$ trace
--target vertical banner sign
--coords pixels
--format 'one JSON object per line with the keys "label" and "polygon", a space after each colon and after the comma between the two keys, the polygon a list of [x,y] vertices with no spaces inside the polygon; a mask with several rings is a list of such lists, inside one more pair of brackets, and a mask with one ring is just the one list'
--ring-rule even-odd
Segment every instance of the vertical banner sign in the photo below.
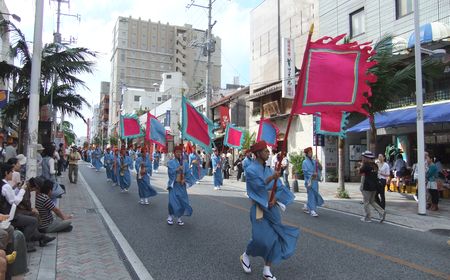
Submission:
{"label": "vertical banner sign", "polygon": [[219,107],[220,117],[220,123],[221,127],[225,129],[230,120],[229,113],[229,107],[224,105],[223,105]]}
{"label": "vertical banner sign", "polygon": [[170,127],[170,110],[166,110],[166,112],[164,122],[164,126],[166,127]]}
{"label": "vertical banner sign", "polygon": [[281,75],[282,79],[282,98],[286,98],[293,99],[295,95],[295,68],[294,45],[294,40],[286,38],[282,38],[282,71]]}

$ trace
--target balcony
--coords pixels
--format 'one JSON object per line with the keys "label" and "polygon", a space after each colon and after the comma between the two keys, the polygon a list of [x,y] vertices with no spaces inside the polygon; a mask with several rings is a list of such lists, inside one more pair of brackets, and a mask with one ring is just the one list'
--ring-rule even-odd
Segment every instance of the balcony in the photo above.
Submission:
{"label": "balcony", "polygon": [[[433,92],[428,92],[424,94],[424,98],[423,102],[425,103],[429,103],[446,100],[450,100],[450,89],[446,89],[448,90],[441,90]],[[412,97],[407,97],[399,98],[397,102],[393,102],[389,104],[387,109],[399,108],[402,107],[414,105],[416,104],[416,100],[415,96],[410,96]]]}

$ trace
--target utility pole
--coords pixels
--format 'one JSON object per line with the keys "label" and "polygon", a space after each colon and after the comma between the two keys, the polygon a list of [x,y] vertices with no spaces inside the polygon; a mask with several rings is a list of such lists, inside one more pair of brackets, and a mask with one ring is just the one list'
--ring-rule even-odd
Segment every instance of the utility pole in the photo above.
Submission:
{"label": "utility pole", "polygon": [[200,7],[201,8],[208,9],[208,27],[206,37],[206,41],[203,47],[203,53],[207,56],[206,75],[206,84],[205,88],[206,96],[206,111],[208,119],[212,119],[212,113],[210,108],[211,98],[211,55],[215,50],[215,43],[212,39],[212,29],[216,22],[212,23],[211,24],[212,18],[211,14],[212,10],[212,5],[216,0],[209,0],[208,6],[204,6],[195,4],[195,0],[191,0],[191,3],[186,6],[188,9],[192,6]]}
{"label": "utility pole", "polygon": [[[57,2],[57,24],[56,31],[53,35],[53,43],[56,44],[56,52],[58,52],[59,48],[59,46],[62,42],[62,36],[60,32],[61,20],[61,15],[75,17],[79,20],[80,20],[80,15],[65,14],[61,12],[61,3],[65,3],[70,6],[70,0],[51,0]],[[52,115],[52,132],[51,136],[52,140],[55,139],[56,131],[57,131],[56,120],[56,110],[54,110],[53,105],[53,93],[54,89],[53,87],[50,97],[50,104]],[[54,77],[52,86],[56,86],[57,84],[57,77]],[[70,37],[68,43],[72,43],[76,42],[75,38]],[[64,114],[65,113],[61,112],[61,124],[64,120]]]}
{"label": "utility pole", "polygon": [[28,179],[36,176],[37,172],[37,156],[36,158],[37,151],[38,131],[39,109],[39,99],[41,67],[42,41],[43,13],[43,0],[36,0],[35,22],[34,31],[33,51],[30,87],[30,95],[28,113],[28,135],[27,158],[28,156],[26,171],[26,178]]}

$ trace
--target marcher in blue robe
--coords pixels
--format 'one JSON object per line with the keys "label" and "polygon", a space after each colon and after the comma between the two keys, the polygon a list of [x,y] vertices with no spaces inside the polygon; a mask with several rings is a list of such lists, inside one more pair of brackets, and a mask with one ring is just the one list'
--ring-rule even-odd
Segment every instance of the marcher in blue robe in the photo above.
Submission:
{"label": "marcher in blue robe", "polygon": [[322,168],[320,164],[315,161],[312,157],[312,149],[313,148],[309,147],[304,150],[306,157],[302,164],[302,168],[304,176],[305,183],[305,187],[307,191],[307,203],[303,210],[307,213],[314,217],[318,216],[317,212],[317,208],[323,204],[323,199],[319,193],[319,187],[318,183],[320,179],[320,175]]}
{"label": "marcher in blue robe", "polygon": [[223,185],[222,164],[222,160],[217,149],[216,150],[215,148],[214,153],[211,157],[211,161],[213,173],[214,183],[214,189],[216,190],[220,190],[222,185]]}
{"label": "marcher in blue robe", "polygon": [[113,154],[109,146],[106,149],[106,152],[104,156],[104,166],[106,170],[106,173],[107,181],[111,181],[112,179],[113,158]]}
{"label": "marcher in blue robe", "polygon": [[250,151],[246,151],[246,155],[242,163],[243,168],[244,172],[244,176],[246,176],[246,170],[250,165],[253,161],[251,154],[251,152]]}
{"label": "marcher in blue robe", "polygon": [[158,171],[161,157],[161,153],[159,151],[155,151],[153,154],[153,170],[157,173]]}
{"label": "marcher in blue robe", "polygon": [[131,184],[131,181],[130,168],[132,168],[132,162],[131,158],[127,155],[126,154],[126,150],[124,149],[120,151],[120,156],[118,160],[118,164],[119,184],[122,192],[127,192]]}
{"label": "marcher in blue robe", "polygon": [[137,158],[135,162],[135,166],[137,177],[137,182],[139,195],[140,199],[139,203],[149,205],[149,198],[157,195],[157,191],[151,187],[150,180],[149,171],[152,167],[151,161],[147,152],[145,148],[143,149]]}
{"label": "marcher in blue robe", "polygon": [[[285,210],[286,206],[294,201],[294,196],[282,183],[279,172],[275,172],[270,169],[271,168],[264,166],[269,154],[265,141],[260,141],[252,146],[252,150],[258,158],[250,164],[247,169],[247,179],[246,183],[247,189],[247,194],[253,202],[250,212],[250,219],[252,226],[252,237],[247,246],[246,250],[241,256],[241,264],[246,274],[251,272],[249,256],[258,256],[263,258],[265,262],[263,273],[264,279],[274,279],[270,269],[272,264],[277,264],[282,260],[288,258],[295,253],[296,245],[299,234],[299,229],[294,227],[281,224],[281,210]],[[270,194],[275,180],[277,181],[277,190],[274,201],[270,202]]]}
{"label": "marcher in blue robe", "polygon": [[113,156],[112,173],[112,178],[113,186],[117,186],[118,185],[119,171],[119,166],[118,162],[119,156],[119,152],[117,148],[116,149],[115,147]]}
{"label": "marcher in blue robe", "polygon": [[92,153],[92,164],[95,168],[97,173],[98,172],[99,172],[102,166],[101,158],[102,156],[102,152],[99,147],[96,147],[94,151]]}
{"label": "marcher in blue robe", "polygon": [[171,160],[167,163],[169,180],[167,188],[169,192],[168,199],[169,197],[168,207],[169,215],[167,219],[167,224],[172,225],[174,217],[178,218],[177,223],[179,225],[184,225],[184,223],[181,219],[181,216],[191,216],[193,211],[193,210],[189,203],[189,198],[186,189],[194,184],[194,181],[187,161],[182,160],[182,146],[177,146],[174,150],[175,158]]}
{"label": "marcher in blue robe", "polygon": [[191,169],[194,180],[197,182],[201,179],[201,160],[200,158],[194,150],[189,156],[189,165]]}

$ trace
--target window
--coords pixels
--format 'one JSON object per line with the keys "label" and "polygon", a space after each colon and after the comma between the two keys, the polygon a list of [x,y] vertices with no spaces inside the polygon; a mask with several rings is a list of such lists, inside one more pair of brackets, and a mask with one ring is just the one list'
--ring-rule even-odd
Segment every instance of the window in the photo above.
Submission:
{"label": "window", "polygon": [[134,100],[135,102],[139,102],[140,100],[140,96],[134,96]]}
{"label": "window", "polygon": [[364,33],[365,33],[365,21],[364,8],[362,8],[350,14],[350,37],[353,38]]}
{"label": "window", "polygon": [[413,0],[396,0],[396,19],[398,19],[413,12]]}
{"label": "window", "polygon": [[172,77],[172,75],[168,75],[170,74],[166,75],[166,79],[171,79]]}

